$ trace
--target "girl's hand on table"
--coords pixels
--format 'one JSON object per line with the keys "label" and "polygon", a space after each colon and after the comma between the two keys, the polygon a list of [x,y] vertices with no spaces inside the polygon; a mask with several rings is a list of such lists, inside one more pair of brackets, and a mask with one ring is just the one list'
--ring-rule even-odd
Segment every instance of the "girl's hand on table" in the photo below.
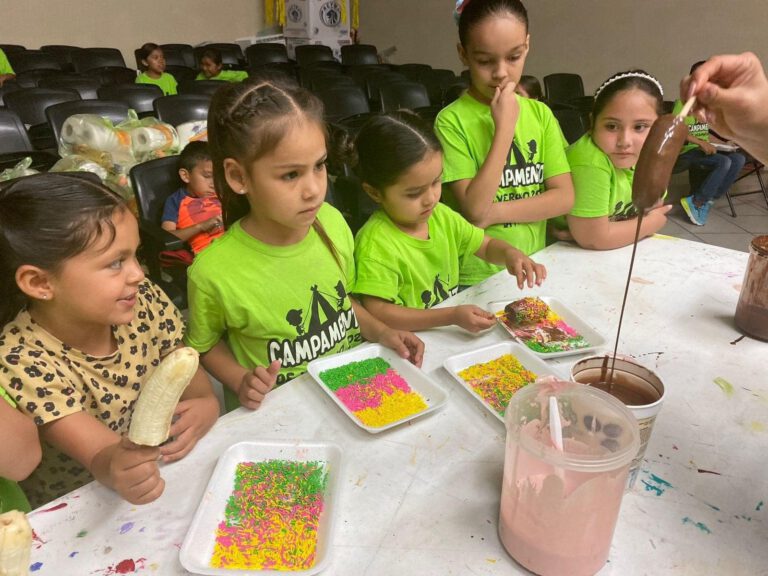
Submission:
{"label": "girl's hand on table", "polygon": [[174,439],[160,448],[160,453],[164,462],[172,462],[180,459],[187,455],[195,445],[210,429],[215,423],[219,415],[219,405],[215,395],[181,400],[178,404],[174,413],[174,422],[171,427],[170,436]]}
{"label": "girl's hand on table", "polygon": [[419,368],[422,364],[424,351],[424,342],[411,332],[386,328],[379,334],[378,343],[397,352],[399,356],[408,360]]}

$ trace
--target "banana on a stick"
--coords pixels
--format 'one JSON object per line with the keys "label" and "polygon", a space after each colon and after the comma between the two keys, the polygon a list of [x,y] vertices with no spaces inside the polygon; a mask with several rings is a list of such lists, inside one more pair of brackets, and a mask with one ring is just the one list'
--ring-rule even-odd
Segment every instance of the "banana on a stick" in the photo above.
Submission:
{"label": "banana on a stick", "polygon": [[25,576],[29,575],[30,558],[32,542],[32,530],[24,512],[13,510],[0,515],[0,576]]}
{"label": "banana on a stick", "polygon": [[180,397],[197,370],[199,359],[198,353],[192,348],[187,347],[177,349],[164,358],[145,383],[134,408],[128,435],[129,440],[135,444],[147,446],[158,446],[168,438],[174,412]]}

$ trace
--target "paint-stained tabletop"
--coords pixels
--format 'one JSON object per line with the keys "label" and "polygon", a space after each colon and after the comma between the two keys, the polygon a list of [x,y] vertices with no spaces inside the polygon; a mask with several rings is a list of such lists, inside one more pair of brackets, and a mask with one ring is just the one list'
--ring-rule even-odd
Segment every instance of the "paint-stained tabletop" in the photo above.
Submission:
{"label": "paint-stained tabletop", "polygon": [[[435,575],[501,575],[527,573],[507,555],[496,536],[504,447],[504,427],[441,368],[445,358],[510,338],[499,326],[475,337],[452,327],[422,333],[427,346],[423,369],[450,394],[443,409],[374,436],[360,429],[306,375],[272,392],[257,413],[241,409],[223,417],[185,460],[160,468],[167,485],[163,496],[148,506],[134,507],[94,482],[31,513],[30,519],[35,532],[31,570],[34,575],[77,575],[156,574],[166,576],[186,574],[179,561],[179,550],[218,458],[232,444],[246,440],[332,441],[342,447],[343,469],[328,574],[336,576]],[[731,576],[768,574],[768,477],[765,460],[768,437],[768,344],[741,336],[732,322],[748,254],[658,235],[639,244],[619,349],[655,371],[666,384],[667,396],[657,420],[636,487],[625,495],[609,558],[600,575],[721,574]],[[522,295],[552,296],[565,303],[613,346],[631,248],[597,253],[558,243],[533,257],[549,268],[546,284]],[[503,272],[449,300],[448,304],[489,302],[522,297],[511,278]],[[565,378],[580,355],[551,361],[551,366]]]}

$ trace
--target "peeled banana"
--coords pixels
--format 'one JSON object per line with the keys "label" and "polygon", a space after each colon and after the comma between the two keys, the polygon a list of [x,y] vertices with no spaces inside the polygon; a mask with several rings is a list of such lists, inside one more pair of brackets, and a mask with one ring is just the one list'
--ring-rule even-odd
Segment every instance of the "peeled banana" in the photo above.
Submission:
{"label": "peeled banana", "polygon": [[164,358],[145,383],[135,405],[127,438],[133,443],[146,446],[158,446],[167,440],[174,412],[180,397],[197,370],[199,359],[198,353],[193,348],[185,347],[174,351]]}
{"label": "peeled banana", "polygon": [[13,510],[0,515],[0,576],[25,576],[29,575],[30,558],[32,543],[32,530],[24,512]]}

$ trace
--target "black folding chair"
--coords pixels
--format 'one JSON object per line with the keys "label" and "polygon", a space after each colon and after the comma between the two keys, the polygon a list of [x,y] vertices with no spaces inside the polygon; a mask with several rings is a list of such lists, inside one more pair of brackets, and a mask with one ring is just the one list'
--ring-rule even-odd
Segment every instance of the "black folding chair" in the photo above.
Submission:
{"label": "black folding chair", "polygon": [[94,48],[84,48],[71,54],[73,66],[75,72],[81,73],[98,68],[111,67],[118,67],[125,68],[126,64],[120,51],[115,48],[105,48],[98,47]]}
{"label": "black folding chair", "polygon": [[583,114],[576,109],[564,108],[557,108],[552,111],[558,122],[568,143],[571,144],[580,138],[587,131],[588,127],[585,123]]}
{"label": "black folding chair", "polygon": [[200,120],[207,120],[209,106],[211,100],[210,96],[194,94],[180,94],[176,95],[164,96],[155,99],[153,105],[156,116],[159,120],[177,126],[186,122]]}
{"label": "black folding chair", "polygon": [[331,62],[335,61],[332,50],[330,47],[320,44],[308,44],[304,45],[298,45],[295,49],[296,61],[300,67],[305,67],[317,62]]}
{"label": "black folding chair", "polygon": [[593,102],[593,96],[585,96],[583,82],[580,75],[571,73],[555,73],[543,77],[544,88],[547,101],[553,108],[557,105],[564,105],[573,107],[577,109],[587,111],[591,110]]}
{"label": "black folding chair", "polygon": [[26,130],[21,120],[15,112],[0,108],[0,171],[13,167],[28,156],[32,159],[31,167],[40,171],[46,171],[59,159],[54,155],[39,151],[34,151]]}
{"label": "black folding chair", "polygon": [[10,64],[17,75],[34,70],[45,70],[61,72],[62,68],[61,63],[51,54],[41,51],[26,50],[26,51],[13,52],[7,55]]}
{"label": "black folding chair", "polygon": [[225,86],[227,82],[216,80],[190,80],[178,85],[178,93],[188,95],[201,95],[211,97],[223,86]]}
{"label": "black folding chair", "polygon": [[127,84],[117,84],[109,86],[104,86],[98,89],[98,97],[102,100],[108,100],[117,102],[121,102],[137,112],[138,116],[152,115],[154,112],[153,103],[155,99],[163,96],[162,89],[158,86],[151,84],[143,84],[129,83]]}
{"label": "black folding chair", "polygon": [[84,100],[80,101],[65,102],[47,107],[45,113],[57,143],[60,142],[62,126],[69,117],[78,114],[94,114],[108,119],[114,124],[118,124],[128,119],[128,106],[121,102],[115,102],[100,100]]}
{"label": "black folding chair", "polygon": [[196,69],[185,66],[171,65],[167,65],[165,71],[173,76],[176,80],[177,84],[181,84],[195,79],[199,72]]}
{"label": "black folding chair", "polygon": [[345,65],[356,65],[375,64],[379,63],[378,56],[377,46],[365,44],[352,44],[350,45],[345,45],[341,47],[341,62]]}
{"label": "black folding chair", "polygon": [[42,88],[65,89],[72,89],[78,91],[82,100],[94,100],[98,98],[98,90],[101,86],[101,82],[98,78],[90,76],[66,75],[56,75],[43,78],[39,81],[38,86]]}
{"label": "black folding chair", "polygon": [[160,252],[182,249],[187,245],[176,236],[161,228],[160,224],[166,199],[176,191],[181,184],[178,174],[178,156],[169,156],[148,161],[134,166],[130,171],[129,175],[136,199],[139,216],[139,228],[142,244],[142,255],[151,279],[162,287],[179,308],[186,308],[186,275],[184,270],[167,269],[172,282],[167,282],[161,271]]}
{"label": "black folding chair", "polygon": [[266,64],[273,63],[288,63],[289,60],[285,44],[277,43],[258,43],[247,47],[245,51],[245,55],[248,66],[252,68]]}
{"label": "black folding chair", "polygon": [[33,146],[36,150],[53,149],[57,147],[57,142],[47,120],[45,112],[48,107],[64,102],[77,101],[81,99],[77,91],[69,89],[27,88],[5,94],[4,99],[7,108],[17,113],[23,123],[28,126],[28,133]]}
{"label": "black folding chair", "polygon": [[83,49],[75,46],[63,45],[42,45],[40,50],[53,56],[58,61],[61,66],[62,70],[69,73],[74,72],[74,68],[72,60],[72,54]]}
{"label": "black folding chair", "polygon": [[181,66],[188,67],[193,69],[197,67],[197,62],[195,58],[194,50],[192,46],[188,44],[162,44],[160,46],[163,50],[167,66]]}

